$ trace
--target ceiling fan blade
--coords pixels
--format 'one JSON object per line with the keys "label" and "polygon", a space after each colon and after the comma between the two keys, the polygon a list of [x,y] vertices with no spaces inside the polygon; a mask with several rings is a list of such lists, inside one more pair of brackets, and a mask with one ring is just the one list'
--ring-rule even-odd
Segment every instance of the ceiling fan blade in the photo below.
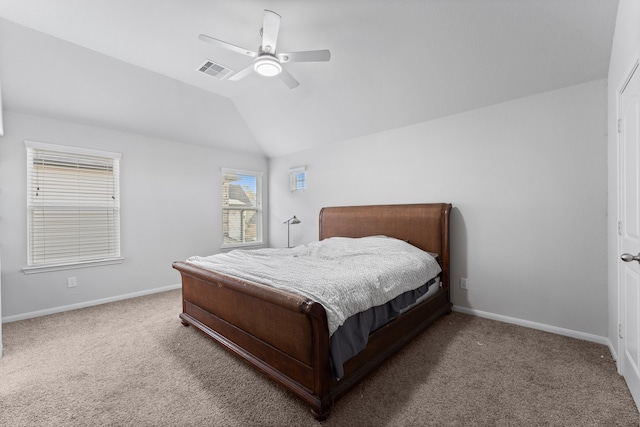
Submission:
{"label": "ceiling fan blade", "polygon": [[250,65],[239,71],[230,77],[228,80],[233,81],[237,81],[245,77],[250,74],[254,71],[253,64],[250,64]]}
{"label": "ceiling fan blade", "polygon": [[295,88],[299,86],[299,82],[286,70],[283,68],[279,76],[284,83],[291,89]]}
{"label": "ceiling fan blade", "polygon": [[282,53],[278,54],[278,58],[279,58],[281,62],[306,62],[329,61],[331,56],[331,55],[329,50],[316,50],[314,51],[306,51],[286,53]]}
{"label": "ceiling fan blade", "polygon": [[234,52],[254,58],[258,55],[257,53],[243,48],[220,40],[211,37],[203,34],[199,35],[200,40],[225,48]]}
{"label": "ceiling fan blade", "polygon": [[275,54],[281,18],[278,14],[269,10],[264,10],[264,18],[262,30],[262,50],[267,53]]}

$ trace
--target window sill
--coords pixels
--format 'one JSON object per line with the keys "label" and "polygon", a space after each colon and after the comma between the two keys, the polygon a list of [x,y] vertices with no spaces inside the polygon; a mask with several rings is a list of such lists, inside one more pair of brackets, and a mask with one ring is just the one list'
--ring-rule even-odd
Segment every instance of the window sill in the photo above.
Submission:
{"label": "window sill", "polygon": [[252,248],[256,249],[266,247],[264,242],[258,242],[258,243],[254,243],[234,244],[224,244],[221,246],[221,250],[246,249],[252,249]]}
{"label": "window sill", "polygon": [[119,257],[115,258],[79,262],[60,264],[53,264],[38,266],[28,266],[23,268],[22,270],[24,274],[28,274],[43,273],[64,270],[109,265],[124,263],[124,257]]}

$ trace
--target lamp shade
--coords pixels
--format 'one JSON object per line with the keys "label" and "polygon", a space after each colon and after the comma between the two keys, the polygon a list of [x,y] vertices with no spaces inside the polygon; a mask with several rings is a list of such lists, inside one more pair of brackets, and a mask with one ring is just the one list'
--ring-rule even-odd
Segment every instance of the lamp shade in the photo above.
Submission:
{"label": "lamp shade", "polygon": [[287,224],[287,247],[289,248],[291,247],[290,242],[290,225],[293,224],[300,224],[301,222],[295,215],[294,216],[285,221],[284,220],[284,224]]}

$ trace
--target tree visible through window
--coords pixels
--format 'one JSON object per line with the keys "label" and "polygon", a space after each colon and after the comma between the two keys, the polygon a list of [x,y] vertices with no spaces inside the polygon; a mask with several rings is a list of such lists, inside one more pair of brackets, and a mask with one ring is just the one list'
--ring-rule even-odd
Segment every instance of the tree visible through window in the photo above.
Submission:
{"label": "tree visible through window", "polygon": [[223,246],[234,246],[238,245],[262,243],[262,174],[254,172],[223,170],[222,189]]}

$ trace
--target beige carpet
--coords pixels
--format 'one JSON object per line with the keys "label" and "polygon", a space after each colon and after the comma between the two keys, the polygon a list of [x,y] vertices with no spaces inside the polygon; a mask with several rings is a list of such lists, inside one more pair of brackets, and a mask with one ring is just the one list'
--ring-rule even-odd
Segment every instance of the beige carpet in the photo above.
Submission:
{"label": "beige carpet", "polygon": [[456,313],[444,317],[335,405],[327,421],[318,424],[302,402],[223,350],[194,329],[182,326],[177,316],[181,307],[179,290],[90,308],[7,324],[3,328],[5,355],[0,361],[0,426],[314,426],[638,426],[638,411],[606,347],[551,334]]}

